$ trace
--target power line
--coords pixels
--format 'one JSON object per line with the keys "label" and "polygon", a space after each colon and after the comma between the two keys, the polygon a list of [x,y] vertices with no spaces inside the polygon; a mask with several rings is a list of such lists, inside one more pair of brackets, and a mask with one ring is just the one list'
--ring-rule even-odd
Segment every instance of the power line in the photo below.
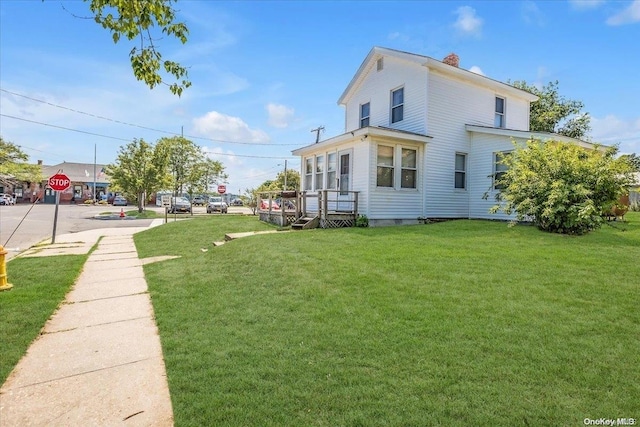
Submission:
{"label": "power line", "polygon": [[[236,141],[225,140],[189,135],[183,135],[179,133],[158,129],[136,124],[126,122],[82,111],[35,98],[8,90],[0,88],[0,91],[47,105],[69,111],[75,113],[119,124],[169,135],[178,136],[183,136],[189,139],[196,139],[224,143],[244,145],[265,145],[265,143],[256,142]],[[301,144],[268,144],[272,146],[298,146]]]}
{"label": "power line", "polygon": [[[91,132],[75,129],[65,127],[41,122],[22,118],[4,114],[0,114],[0,116],[4,117],[36,124],[60,129],[95,136],[128,142],[131,142],[131,139],[122,138],[99,134]],[[233,154],[217,152],[207,151],[208,154],[224,156],[235,157],[253,158],[276,159],[295,159],[295,156],[263,156],[249,155]],[[34,149],[36,151],[46,152]]]}
{"label": "power line", "polygon": [[69,128],[61,126],[45,123],[33,120],[26,119],[9,115],[4,114],[0,114],[0,116],[13,119],[27,122],[41,125],[56,128],[79,133],[95,136],[111,139],[129,142],[132,140],[122,138],[105,135],[95,133],[76,129]]}

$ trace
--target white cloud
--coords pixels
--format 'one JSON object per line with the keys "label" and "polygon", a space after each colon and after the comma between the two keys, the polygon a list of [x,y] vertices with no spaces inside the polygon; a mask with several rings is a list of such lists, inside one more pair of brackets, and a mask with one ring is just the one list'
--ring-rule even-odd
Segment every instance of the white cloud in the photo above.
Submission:
{"label": "white cloud", "polygon": [[475,9],[469,6],[462,6],[457,8],[455,12],[459,17],[453,25],[458,32],[464,35],[476,36],[477,37],[481,35],[482,31],[483,19],[476,16],[476,12]]}
{"label": "white cloud", "polygon": [[270,138],[264,131],[257,129],[251,129],[241,118],[226,115],[212,110],[203,116],[193,119],[194,131],[203,136],[213,139],[242,142],[249,142],[264,143],[269,142]]}
{"label": "white cloud", "polygon": [[294,115],[294,109],[288,107],[284,105],[269,103],[266,107],[269,116],[268,120],[268,124],[273,127],[280,128],[285,128],[289,126],[289,122]]}
{"label": "white cloud", "polygon": [[534,1],[527,0],[522,3],[521,8],[521,12],[523,19],[527,24],[539,26],[544,26],[545,22],[544,16]]}
{"label": "white cloud", "polygon": [[632,119],[623,119],[619,118],[614,115],[608,115],[602,118],[591,117],[591,124],[592,130],[591,135],[594,142],[599,142],[607,145],[620,144],[620,153],[640,153],[640,116]]}
{"label": "white cloud", "polygon": [[640,0],[634,0],[628,7],[622,10],[616,14],[608,18],[606,22],[609,25],[615,26],[635,23],[640,22]]}
{"label": "white cloud", "polygon": [[469,71],[480,75],[485,76],[485,74],[481,69],[480,67],[474,65],[470,69],[469,67]]}
{"label": "white cloud", "polygon": [[578,10],[585,10],[598,8],[600,5],[604,4],[605,0],[568,0],[572,8]]}

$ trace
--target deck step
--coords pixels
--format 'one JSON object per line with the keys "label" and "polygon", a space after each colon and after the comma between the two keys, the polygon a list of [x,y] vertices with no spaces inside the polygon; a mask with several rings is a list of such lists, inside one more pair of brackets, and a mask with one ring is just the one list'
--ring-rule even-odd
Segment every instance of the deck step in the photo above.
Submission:
{"label": "deck step", "polygon": [[294,223],[290,226],[294,230],[301,230],[306,229],[317,228],[319,224],[319,217],[301,217]]}

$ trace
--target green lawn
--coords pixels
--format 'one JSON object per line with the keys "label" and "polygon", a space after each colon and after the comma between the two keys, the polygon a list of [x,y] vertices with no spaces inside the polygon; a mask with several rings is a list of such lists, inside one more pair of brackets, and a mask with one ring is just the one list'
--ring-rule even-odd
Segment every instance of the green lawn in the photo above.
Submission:
{"label": "green lawn", "polygon": [[1,345],[0,364],[0,384],[4,383],[9,374],[24,354],[31,343],[39,334],[45,323],[64,299],[80,272],[88,255],[66,255],[65,256],[26,258],[16,258],[7,263],[7,272],[8,282],[14,285],[11,290],[0,292],[0,341]]}
{"label": "green lawn", "polygon": [[579,238],[547,234],[529,226],[508,227],[504,222],[454,221],[429,225],[361,229],[315,230],[255,236],[212,247],[227,232],[270,228],[253,218],[222,216],[173,223],[135,235],[140,257],[175,253],[183,258],[145,266],[165,355],[176,425],[344,426],[365,425],[582,425],[583,418],[640,417],[640,213],[628,213],[628,224],[616,224]]}

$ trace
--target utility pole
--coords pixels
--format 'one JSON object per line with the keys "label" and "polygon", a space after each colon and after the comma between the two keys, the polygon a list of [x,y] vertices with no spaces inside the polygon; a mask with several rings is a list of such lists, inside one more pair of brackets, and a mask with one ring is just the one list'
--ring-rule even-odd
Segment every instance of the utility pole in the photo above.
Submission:
{"label": "utility pole", "polygon": [[316,132],[316,141],[314,142],[318,143],[320,138],[320,132],[325,130],[324,126],[319,126],[318,128],[310,130],[312,131],[310,132]]}
{"label": "utility pole", "polygon": [[287,188],[287,161],[285,158],[284,171],[284,189],[286,192]]}

